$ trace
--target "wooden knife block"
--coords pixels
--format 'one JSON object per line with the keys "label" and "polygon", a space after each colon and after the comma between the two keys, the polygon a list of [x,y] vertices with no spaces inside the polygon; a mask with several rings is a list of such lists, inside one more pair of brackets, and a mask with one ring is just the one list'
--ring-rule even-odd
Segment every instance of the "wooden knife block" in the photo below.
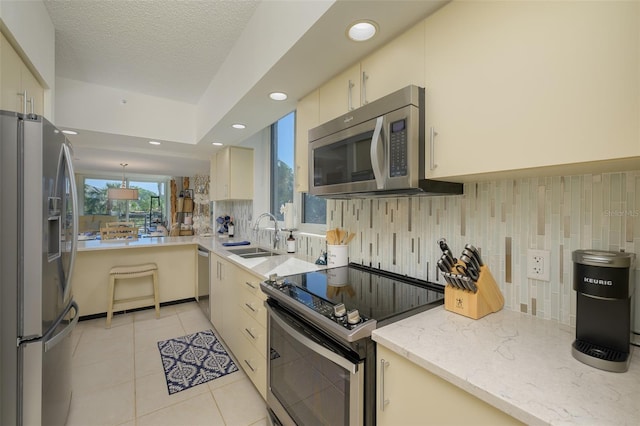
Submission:
{"label": "wooden knife block", "polygon": [[445,309],[473,319],[479,319],[491,313],[496,312],[502,309],[504,305],[504,298],[496,282],[487,266],[481,266],[480,275],[477,284],[477,293],[458,289],[448,284],[445,288]]}

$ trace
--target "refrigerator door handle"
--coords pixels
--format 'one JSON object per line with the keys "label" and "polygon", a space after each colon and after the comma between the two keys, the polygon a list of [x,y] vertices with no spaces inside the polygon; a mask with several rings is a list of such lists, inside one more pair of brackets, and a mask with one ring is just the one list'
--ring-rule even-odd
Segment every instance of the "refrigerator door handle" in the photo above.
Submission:
{"label": "refrigerator door handle", "polygon": [[51,328],[54,331],[57,327],[64,319],[71,309],[74,309],[75,313],[74,317],[70,321],[68,325],[59,333],[50,338],[45,337],[44,342],[44,351],[45,353],[52,349],[59,343],[67,337],[73,330],[77,324],[79,317],[79,309],[77,303],[73,300]]}
{"label": "refrigerator door handle", "polygon": [[68,144],[64,143],[62,147],[65,163],[67,167],[69,175],[69,181],[71,193],[72,211],[73,209],[72,220],[72,224],[73,228],[71,238],[72,236],[72,245],[69,265],[68,276],[65,277],[67,281],[64,288],[64,296],[63,300],[67,300],[71,291],[71,279],[73,272],[77,252],[78,232],[78,205],[77,196],[78,198],[77,188],[75,180],[75,175],[72,162],[72,156]]}

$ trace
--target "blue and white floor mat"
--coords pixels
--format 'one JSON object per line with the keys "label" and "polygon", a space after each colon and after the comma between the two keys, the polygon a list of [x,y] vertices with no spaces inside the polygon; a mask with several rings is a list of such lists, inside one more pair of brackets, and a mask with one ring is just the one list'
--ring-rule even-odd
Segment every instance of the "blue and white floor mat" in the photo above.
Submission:
{"label": "blue and white floor mat", "polygon": [[200,384],[207,382],[238,370],[238,368],[215,335],[211,329],[176,338],[158,342],[158,346],[163,363],[168,390],[170,395]]}

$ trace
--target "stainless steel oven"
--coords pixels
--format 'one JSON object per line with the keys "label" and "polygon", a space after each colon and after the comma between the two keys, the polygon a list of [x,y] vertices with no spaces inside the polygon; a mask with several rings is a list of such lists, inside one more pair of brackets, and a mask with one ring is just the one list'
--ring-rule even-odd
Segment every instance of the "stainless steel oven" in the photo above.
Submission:
{"label": "stainless steel oven", "polygon": [[377,327],[442,304],[443,300],[443,288],[439,285],[353,264],[347,266],[276,278],[261,283],[261,289],[269,296],[266,302],[268,313],[267,405],[274,423],[286,425],[375,425],[375,411],[376,349],[370,333]]}
{"label": "stainless steel oven", "polygon": [[295,316],[281,307],[268,305],[268,319],[270,358],[268,372],[267,404],[282,424],[315,425],[363,425],[364,387],[364,359],[356,353],[297,320]]}

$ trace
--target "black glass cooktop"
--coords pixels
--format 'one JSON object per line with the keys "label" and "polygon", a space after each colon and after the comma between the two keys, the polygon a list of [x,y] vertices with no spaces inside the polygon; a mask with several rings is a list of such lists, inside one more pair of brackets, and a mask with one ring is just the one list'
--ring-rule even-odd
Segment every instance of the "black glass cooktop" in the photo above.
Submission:
{"label": "black glass cooktop", "polygon": [[387,272],[351,264],[348,266],[317,271],[283,277],[287,288],[282,288],[281,293],[296,300],[310,309],[324,315],[330,314],[331,307],[343,302],[347,311],[357,309],[363,318],[376,320],[379,327],[391,319],[395,320],[442,304],[444,299],[443,286]]}

